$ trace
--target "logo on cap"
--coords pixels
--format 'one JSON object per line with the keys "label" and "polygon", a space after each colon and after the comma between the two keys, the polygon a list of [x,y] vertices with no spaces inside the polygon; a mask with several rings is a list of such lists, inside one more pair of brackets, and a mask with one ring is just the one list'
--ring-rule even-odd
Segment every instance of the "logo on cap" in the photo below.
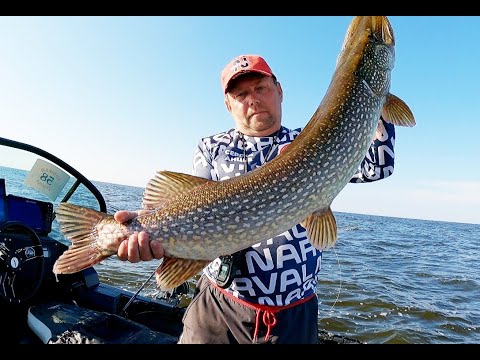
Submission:
{"label": "logo on cap", "polygon": [[248,57],[243,56],[243,57],[238,58],[235,60],[234,61],[231,68],[230,69],[231,72],[235,73],[239,71],[240,70],[239,67],[244,68],[250,67],[248,66],[250,65],[247,58]]}
{"label": "logo on cap", "polygon": [[224,69],[221,74],[221,82],[225,93],[227,89],[230,81],[237,77],[239,75],[246,72],[257,72],[267,76],[271,76],[273,75],[272,71],[266,62],[263,58],[257,55],[241,55],[236,58],[229,63]]}

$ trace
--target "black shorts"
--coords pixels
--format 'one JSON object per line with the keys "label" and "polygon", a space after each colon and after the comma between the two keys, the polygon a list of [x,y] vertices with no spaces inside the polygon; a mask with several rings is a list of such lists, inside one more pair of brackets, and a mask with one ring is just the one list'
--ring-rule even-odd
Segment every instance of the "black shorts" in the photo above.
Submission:
{"label": "black shorts", "polygon": [[254,343],[303,344],[313,344],[318,343],[318,300],[316,296],[305,302],[295,306],[287,308],[275,313],[275,325],[268,328],[262,316],[257,319],[257,311],[253,308],[242,303],[225,294],[211,282],[206,276],[202,275],[197,284],[196,294],[187,308],[183,318],[183,331],[179,339],[178,344],[250,344]]}

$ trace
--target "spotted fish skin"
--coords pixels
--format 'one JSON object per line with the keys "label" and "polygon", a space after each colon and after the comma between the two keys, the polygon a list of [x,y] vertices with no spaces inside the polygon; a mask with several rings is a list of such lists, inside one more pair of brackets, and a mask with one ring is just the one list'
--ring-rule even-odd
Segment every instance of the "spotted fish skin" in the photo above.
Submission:
{"label": "spotted fish skin", "polygon": [[300,223],[307,229],[309,240],[317,249],[329,249],[337,240],[336,222],[330,206],[335,198],[351,179],[370,146],[381,114],[384,120],[400,126],[415,126],[413,113],[402,100],[390,93],[391,72],[395,62],[394,35],[389,19],[383,16],[361,16],[353,19],[348,29],[330,85],[321,103],[298,137],[277,157],[263,166],[243,175],[220,182],[168,171],[158,172],[145,189],[143,204],[149,212],[123,224],[117,223],[111,215],[65,203],[60,204],[56,211],[60,229],[73,244],[55,263],[54,272],[60,274],[76,272],[93,265],[116,253],[121,242],[135,231],[147,231],[151,241],[161,241],[165,251],[165,257],[161,266],[157,271],[157,284],[164,289],[175,287],[196,274],[208,263],[219,256],[233,253],[275,236]]}

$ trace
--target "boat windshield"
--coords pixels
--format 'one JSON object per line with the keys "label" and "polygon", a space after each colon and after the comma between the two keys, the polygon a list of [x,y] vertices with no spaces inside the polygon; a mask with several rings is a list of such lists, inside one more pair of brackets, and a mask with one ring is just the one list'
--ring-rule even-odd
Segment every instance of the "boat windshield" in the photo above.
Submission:
{"label": "boat windshield", "polygon": [[64,243],[70,243],[63,236],[55,219],[54,211],[60,202],[69,202],[102,211],[106,213],[106,206],[104,198],[94,185],[75,169],[56,156],[40,148],[24,143],[0,137],[0,223],[7,221],[20,221],[29,226],[40,235],[47,235]]}

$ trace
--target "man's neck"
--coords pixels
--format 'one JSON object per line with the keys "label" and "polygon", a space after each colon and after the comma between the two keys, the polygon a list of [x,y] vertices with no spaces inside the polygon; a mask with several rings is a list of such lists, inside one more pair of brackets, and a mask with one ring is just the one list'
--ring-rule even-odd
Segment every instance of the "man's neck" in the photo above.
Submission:
{"label": "man's neck", "polygon": [[236,128],[238,129],[236,130],[245,135],[253,137],[271,137],[277,135],[280,129],[281,129],[281,124],[279,127],[273,128],[274,127],[261,131],[255,131],[251,129],[245,129],[246,131]]}

